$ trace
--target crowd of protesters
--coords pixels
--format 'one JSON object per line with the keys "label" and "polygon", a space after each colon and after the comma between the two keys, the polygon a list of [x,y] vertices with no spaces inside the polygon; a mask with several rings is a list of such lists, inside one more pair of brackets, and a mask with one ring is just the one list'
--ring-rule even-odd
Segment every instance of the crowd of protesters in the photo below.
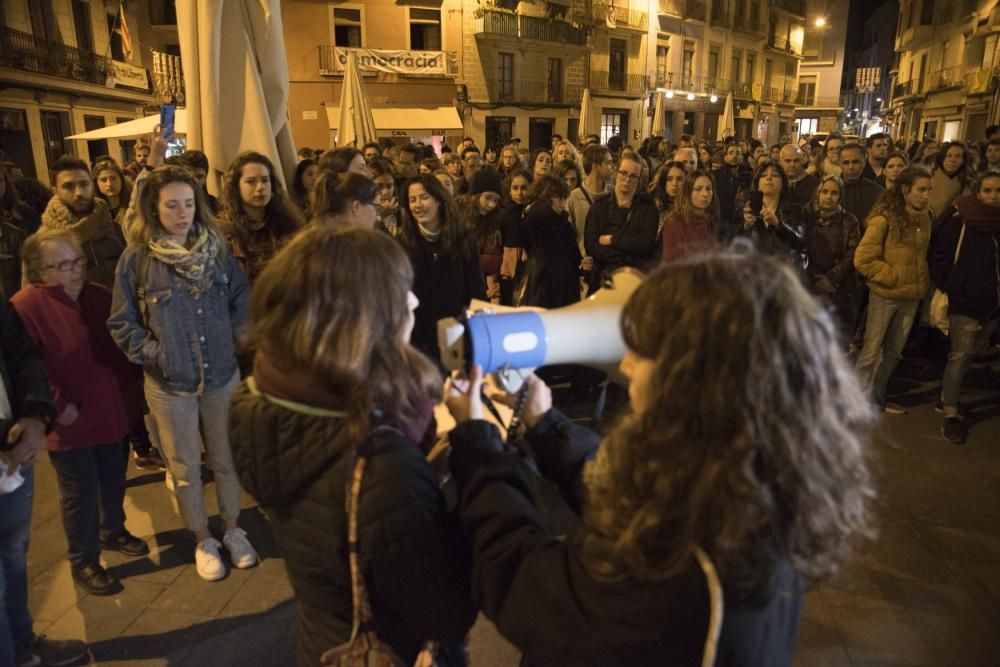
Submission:
{"label": "crowd of protesters", "polygon": [[[836,133],[766,146],[755,140],[646,139],[638,146],[590,135],[579,145],[559,137],[530,151],[518,140],[482,149],[469,137],[455,148],[383,142],[321,151],[302,149],[289,186],[265,154],[247,150],[227,165],[217,199],[207,192],[208,159],[196,149],[168,158],[165,138],[155,134],[124,168],[108,156],[89,164],[68,155],[53,163],[51,197],[39,201],[28,178],[0,169],[0,305],[2,309],[0,505],[4,613],[0,613],[0,664],[52,664],[82,651],[82,644],[35,637],[27,607],[26,555],[35,457],[46,448],[56,473],[73,580],[91,595],[115,595],[123,586],[99,561],[102,548],[141,558],[150,547],[125,529],[125,478],[130,456],[140,469],[163,469],[185,526],[193,535],[197,575],[212,582],[260,560],[239,520],[241,490],[248,491],[268,514],[298,599],[299,663],[344,660],[344,645],[357,638],[359,606],[374,620],[363,625],[406,662],[432,647],[441,666],[467,662],[464,640],[479,607],[524,653],[526,664],[698,664],[709,654],[720,664],[790,664],[805,585],[833,574],[856,538],[870,533],[866,439],[873,412],[906,413],[887,391],[911,333],[932,322],[932,287],[947,295],[948,356],[937,404],[945,440],[962,444],[968,434],[961,390],[974,357],[990,345],[1000,317],[1000,129],[991,126],[981,146],[926,141],[902,147],[883,133],[853,143]],[[531,375],[523,395],[496,399],[521,406],[532,463],[482,419],[479,370],[442,382],[436,322],[464,311],[472,301],[558,309],[595,293],[623,266],[649,274],[621,316],[629,406],[603,440],[561,416],[544,381]],[[562,539],[539,504],[541,477],[551,482],[574,521],[572,539]],[[457,423],[448,457],[441,457],[432,407],[445,399]],[[201,469],[211,468],[224,530],[220,539],[209,530]],[[345,488],[352,480],[363,511],[345,513]]]}

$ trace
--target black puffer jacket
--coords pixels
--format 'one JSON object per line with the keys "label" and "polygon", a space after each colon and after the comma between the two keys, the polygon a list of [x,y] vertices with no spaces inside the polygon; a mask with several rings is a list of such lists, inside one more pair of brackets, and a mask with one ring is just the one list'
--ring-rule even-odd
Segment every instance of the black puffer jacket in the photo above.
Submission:
{"label": "black puffer jacket", "polygon": [[[231,447],[243,487],[259,502],[268,515],[298,600],[298,664],[316,666],[323,651],[347,641],[352,630],[352,603],[344,503],[346,475],[352,448],[359,444],[348,439],[341,417],[318,415],[283,406],[252,390],[245,381],[234,394],[230,417]],[[436,479],[421,450],[398,430],[380,429],[374,436],[360,496],[359,541],[362,567],[373,609],[375,630],[381,640],[393,648],[406,664],[412,664],[424,639],[461,643],[477,615],[470,596],[468,551],[457,518],[447,510]]]}
{"label": "black puffer jacket", "polygon": [[[962,214],[952,207],[932,235],[928,255],[928,265],[934,285],[948,294],[949,313],[965,315],[984,323],[1000,314],[1000,209],[986,206],[973,197],[965,196],[955,200],[971,219],[974,211],[981,224],[964,220]],[[957,263],[953,262],[963,223],[966,229]],[[987,222],[992,213],[992,224]]]}
{"label": "black puffer jacket", "polygon": [[[496,427],[484,421],[464,421],[451,434],[451,468],[460,489],[462,518],[475,552],[474,592],[478,602],[503,635],[524,652],[524,666],[590,667],[696,666],[702,663],[711,609],[708,580],[694,559],[677,575],[657,581],[640,581],[630,577],[606,581],[593,577],[583,562],[581,540],[586,525],[578,523],[576,532],[564,540],[547,529],[533,480],[537,474],[520,453],[501,444]],[[778,667],[791,664],[806,582],[784,560],[777,562],[765,590],[750,601],[731,591],[724,591],[724,610],[715,663],[719,667]],[[580,513],[583,500],[583,466],[598,449],[598,437],[553,409],[526,433],[541,474],[558,487],[569,505]]]}

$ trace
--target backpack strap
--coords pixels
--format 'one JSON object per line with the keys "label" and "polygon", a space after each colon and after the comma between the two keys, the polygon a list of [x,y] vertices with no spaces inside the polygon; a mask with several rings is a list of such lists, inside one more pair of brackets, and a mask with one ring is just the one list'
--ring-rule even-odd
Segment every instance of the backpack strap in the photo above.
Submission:
{"label": "backpack strap", "polygon": [[141,255],[137,278],[136,294],[138,302],[141,322],[144,326],[148,326],[149,318],[149,312],[148,303],[146,297],[146,281],[150,261],[148,248],[141,249]]}

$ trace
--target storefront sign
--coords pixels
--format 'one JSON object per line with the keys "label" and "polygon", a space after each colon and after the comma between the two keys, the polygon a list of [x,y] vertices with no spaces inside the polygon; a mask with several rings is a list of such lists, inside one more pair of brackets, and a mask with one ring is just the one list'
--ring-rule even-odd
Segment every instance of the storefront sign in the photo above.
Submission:
{"label": "storefront sign", "polygon": [[439,51],[388,50],[361,48],[348,48],[334,47],[333,71],[341,72],[345,69],[348,53],[352,52],[356,54],[359,68],[362,72],[383,72],[401,74],[448,74],[447,53]]}
{"label": "storefront sign", "polygon": [[149,87],[147,73],[145,69],[118,61],[111,60],[113,74],[116,86],[122,87],[122,86],[141,90],[148,91]]}

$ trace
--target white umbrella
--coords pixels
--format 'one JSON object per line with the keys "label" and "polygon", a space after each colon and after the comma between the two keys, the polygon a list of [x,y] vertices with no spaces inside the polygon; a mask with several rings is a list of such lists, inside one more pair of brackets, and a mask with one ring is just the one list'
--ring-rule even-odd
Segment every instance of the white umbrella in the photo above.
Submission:
{"label": "white umbrella", "polygon": [[[160,114],[156,114],[124,122],[118,123],[94,130],[70,136],[66,139],[89,140],[127,138],[148,135],[152,133],[156,125],[160,124]],[[186,108],[177,108],[175,115],[175,134],[182,135],[186,134]]]}
{"label": "white umbrella", "polygon": [[579,135],[578,139],[582,145],[587,135],[591,134],[590,129],[593,122],[593,114],[591,96],[589,88],[585,88],[583,92],[579,122],[579,127],[578,129]]}
{"label": "white umbrella", "polygon": [[279,0],[176,0],[177,22],[186,85],[187,117],[187,145],[204,151],[217,175],[225,170],[234,157],[242,151],[255,150],[270,158],[285,183],[290,183],[296,164],[295,148],[288,120],[288,73]]}
{"label": "white umbrella", "polygon": [[723,114],[719,122],[720,139],[725,137],[734,135],[734,106],[732,93],[727,96]]}
{"label": "white umbrella", "polygon": [[652,125],[651,134],[654,136],[664,136],[665,128],[665,118],[663,97],[662,93],[657,92]]}
{"label": "white umbrella", "polygon": [[341,146],[352,145],[359,148],[367,143],[377,141],[376,130],[371,110],[367,103],[367,98],[364,93],[355,52],[349,50],[342,84],[340,104],[339,108],[340,114],[337,130],[337,144]]}

